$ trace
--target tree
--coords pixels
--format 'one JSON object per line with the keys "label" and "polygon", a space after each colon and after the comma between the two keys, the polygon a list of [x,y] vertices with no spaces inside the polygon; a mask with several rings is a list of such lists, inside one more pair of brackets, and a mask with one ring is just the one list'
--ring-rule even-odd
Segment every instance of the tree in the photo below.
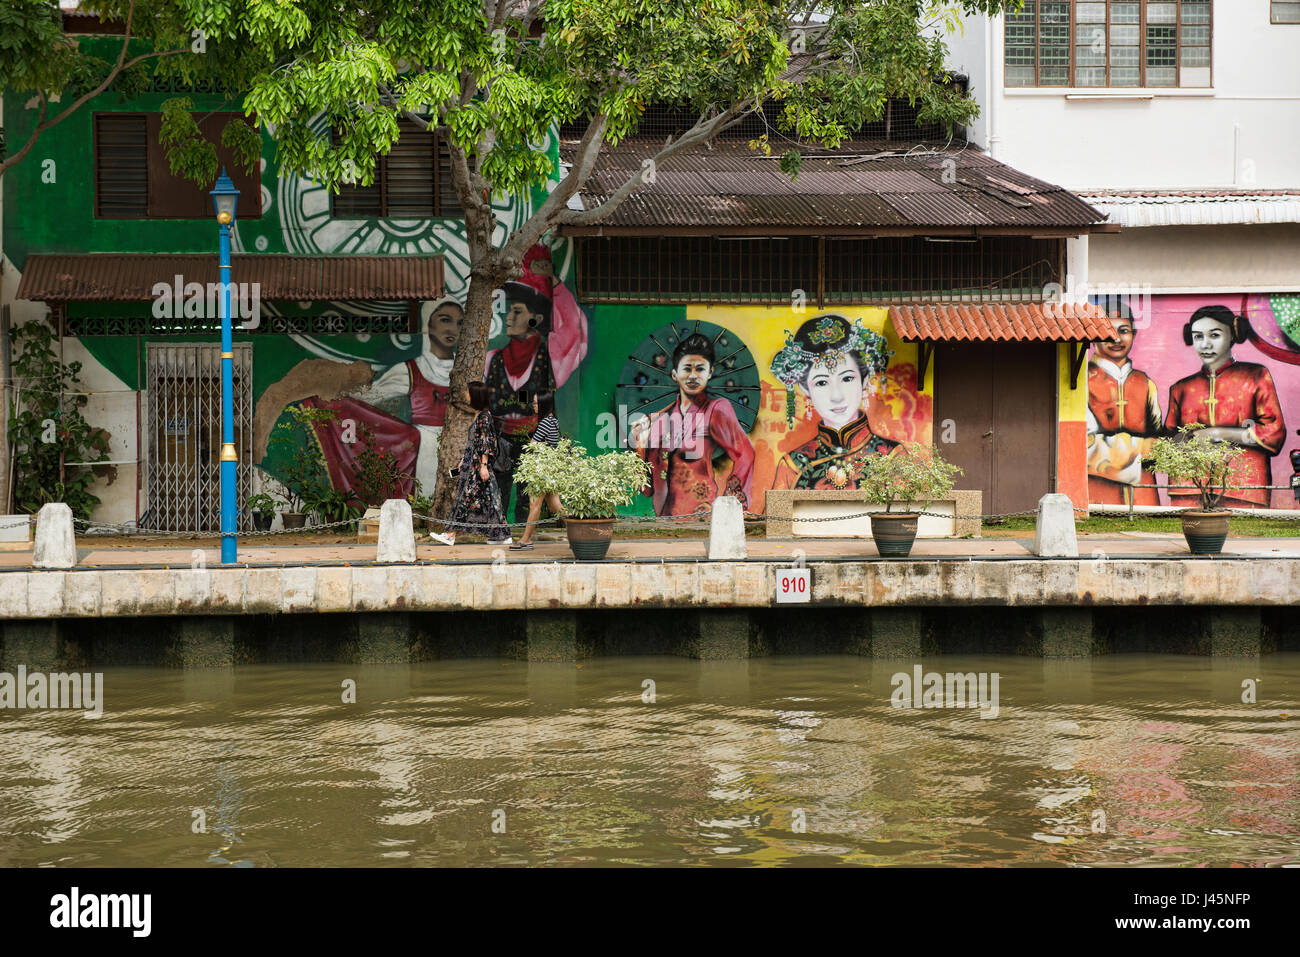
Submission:
{"label": "tree", "polygon": [[[773,100],[779,105],[776,131],[791,143],[780,160],[783,172],[798,175],[800,141],[835,147],[851,129],[881,116],[890,98],[907,97],[925,120],[959,125],[977,113],[974,101],[944,82],[944,31],[956,27],[961,13],[991,13],[1019,5],[1020,0],[588,0],[358,0],[342,5],[325,0],[181,0],[187,25],[209,37],[207,66],[246,93],[245,110],[271,126],[282,175],[307,176],[334,189],[346,181],[372,184],[378,158],[397,140],[399,116],[447,137],[455,187],[465,216],[470,262],[465,321],[450,381],[453,399],[442,435],[443,448],[462,448],[473,413],[461,399],[467,383],[481,377],[489,334],[493,291],[519,271],[525,251],[557,226],[591,224],[609,215],[641,185],[645,173],[637,172],[596,209],[570,209],[569,202],[590,178],[601,148],[635,134],[643,110],[653,101],[685,105],[699,118],[689,130],[645,158],[656,167],[708,141]],[[491,196],[524,194],[552,178],[559,183],[522,226],[496,247]],[[544,140],[551,124],[586,120],[587,126],[568,170],[556,171],[550,158],[530,145]],[[337,141],[316,134],[310,121],[322,112],[330,118]],[[434,508],[445,515],[451,489],[440,474]]]}
{"label": "tree", "polygon": [[[0,90],[20,94],[31,94],[28,106],[38,112],[30,134],[12,153],[0,152],[0,177],[29,153],[43,132],[61,123],[87,103],[110,89],[129,95],[145,88],[153,60],[199,51],[203,46],[202,36],[192,36],[182,22],[176,0],[102,0],[94,5],[103,22],[116,22],[123,30],[114,60],[101,59],[82,42],[65,34],[58,0],[6,0],[0,7]],[[193,70],[193,62],[184,64]]]}

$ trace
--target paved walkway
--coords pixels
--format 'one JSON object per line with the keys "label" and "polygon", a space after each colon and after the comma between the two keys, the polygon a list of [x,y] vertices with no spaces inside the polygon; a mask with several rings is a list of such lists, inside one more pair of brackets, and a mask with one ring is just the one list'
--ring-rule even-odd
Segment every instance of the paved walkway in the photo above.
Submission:
{"label": "paved walkway", "polygon": [[[216,565],[220,563],[220,548],[183,545],[172,547],[93,547],[78,548],[78,567],[182,567],[194,564],[200,551],[205,564]],[[375,544],[247,545],[241,542],[238,551],[239,563],[275,565],[366,563],[374,561]],[[747,545],[750,560],[790,561],[798,558],[800,550],[808,561],[844,559],[878,559],[877,547],[868,539],[785,539],[752,538]],[[1186,544],[1181,534],[1138,532],[1113,535],[1079,535],[1080,557],[1110,560],[1189,556]],[[483,544],[468,544],[451,547],[417,541],[417,560],[424,562],[449,561],[488,564],[501,559],[511,562],[573,561],[572,553],[564,539],[538,542],[532,550],[519,551]],[[1033,539],[1031,535],[1021,538],[973,539],[919,539],[911,555],[912,560],[938,559],[1023,558],[1032,556]],[[707,561],[706,539],[630,539],[621,541],[616,537],[606,558],[616,561]],[[1300,538],[1231,538],[1224,547],[1225,557],[1300,557]],[[0,569],[30,568],[31,550],[0,552]]]}

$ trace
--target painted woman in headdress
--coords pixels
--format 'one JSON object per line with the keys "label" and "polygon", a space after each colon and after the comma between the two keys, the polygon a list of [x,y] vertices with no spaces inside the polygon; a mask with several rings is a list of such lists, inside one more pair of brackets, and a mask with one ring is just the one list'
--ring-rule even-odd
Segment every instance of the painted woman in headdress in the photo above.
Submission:
{"label": "painted woman in headdress", "polygon": [[773,358],[771,373],[786,386],[788,424],[793,425],[797,392],[804,396],[809,418],[817,417],[817,436],[787,454],[778,462],[773,489],[858,487],[861,457],[871,454],[889,454],[900,444],[875,434],[868,421],[867,408],[879,377],[884,374],[891,351],[886,350],[883,335],[865,328],[860,318],[851,324],[845,318],[834,314],[815,317],[803,323],[793,335],[787,332],[786,346]]}

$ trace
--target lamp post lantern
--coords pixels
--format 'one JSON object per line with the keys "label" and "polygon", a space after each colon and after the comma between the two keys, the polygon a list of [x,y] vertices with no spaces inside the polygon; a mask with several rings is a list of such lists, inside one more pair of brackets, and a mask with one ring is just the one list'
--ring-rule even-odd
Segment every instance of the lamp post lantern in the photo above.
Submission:
{"label": "lamp post lantern", "polygon": [[220,466],[221,563],[232,564],[237,560],[236,534],[236,474],[237,454],[234,443],[233,418],[233,352],[230,285],[231,273],[231,229],[234,222],[239,193],[224,168],[210,193],[213,199],[219,231],[220,297],[222,384],[222,443]]}

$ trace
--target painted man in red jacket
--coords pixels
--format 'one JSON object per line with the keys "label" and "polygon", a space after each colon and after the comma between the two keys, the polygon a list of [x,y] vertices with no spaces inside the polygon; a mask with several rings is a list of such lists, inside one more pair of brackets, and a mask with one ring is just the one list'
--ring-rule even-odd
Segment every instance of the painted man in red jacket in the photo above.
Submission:
{"label": "painted man in red jacket", "polygon": [[1143,458],[1150,455],[1152,445],[1163,430],[1156,386],[1146,373],[1135,369],[1129,357],[1136,330],[1130,317],[1112,319],[1115,333],[1112,339],[1095,343],[1088,370],[1087,455],[1089,503],[1100,504],[1156,506],[1159,502],[1153,473],[1143,466]]}
{"label": "painted man in red jacket", "polygon": [[[671,404],[634,424],[629,438],[637,453],[651,465],[651,481],[643,492],[653,498],[656,515],[689,515],[712,503],[719,494],[736,496],[746,508],[750,503],[754,450],[728,398],[710,396],[706,390],[716,360],[712,341],[706,336],[696,333],[683,338],[674,350],[672,376],[680,391]],[[730,458],[731,467],[720,492],[713,462],[715,451],[720,449]]]}

